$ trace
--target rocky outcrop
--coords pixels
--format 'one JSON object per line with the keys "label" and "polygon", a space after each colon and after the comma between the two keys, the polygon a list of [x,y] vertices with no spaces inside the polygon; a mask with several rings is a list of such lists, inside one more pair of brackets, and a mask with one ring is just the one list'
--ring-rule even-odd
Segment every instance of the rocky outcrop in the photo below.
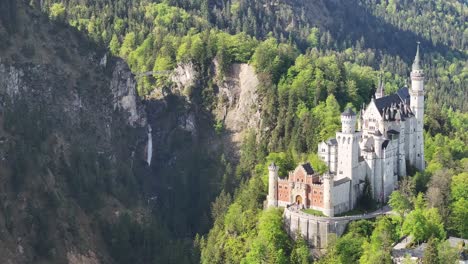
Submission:
{"label": "rocky outcrop", "polygon": [[137,94],[136,86],[136,82],[133,75],[130,70],[127,64],[118,58],[112,71],[112,77],[110,85],[114,99],[114,108],[120,108],[128,113],[128,124],[135,126],[142,126],[146,125],[146,121],[145,114],[143,107]]}
{"label": "rocky outcrop", "polygon": [[186,89],[191,87],[195,85],[196,84],[196,80],[199,74],[197,70],[196,71],[195,66],[194,64],[190,62],[191,63],[182,63],[177,65],[170,77],[171,81],[175,84],[174,85],[175,90],[177,90],[181,93],[185,91]]}
{"label": "rocky outcrop", "polygon": [[234,142],[240,142],[244,131],[252,129],[258,132],[260,125],[261,117],[260,110],[260,106],[258,97],[257,88],[259,81],[253,67],[247,64],[233,64],[228,71],[222,81],[218,82],[219,92],[218,96],[219,100],[217,116],[224,121],[225,128],[233,134],[232,138]]}

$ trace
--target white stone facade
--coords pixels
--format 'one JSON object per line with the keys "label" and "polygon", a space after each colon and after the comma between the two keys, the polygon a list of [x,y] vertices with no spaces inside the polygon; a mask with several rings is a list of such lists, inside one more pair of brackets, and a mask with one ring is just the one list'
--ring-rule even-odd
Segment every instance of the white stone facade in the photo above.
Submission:
{"label": "white stone facade", "polygon": [[[285,180],[278,184],[278,168],[273,164],[270,168],[268,206],[286,205],[295,203],[307,208],[312,208],[321,211],[328,216],[333,216],[355,208],[367,178],[370,183],[373,197],[376,201],[386,202],[391,192],[395,189],[399,178],[406,176],[406,169],[407,163],[419,170],[425,170],[423,129],[424,117],[424,73],[420,66],[419,49],[419,44],[411,74],[411,90],[405,87],[400,89],[394,94],[385,96],[382,82],[381,81],[374,99],[356,115],[350,108],[341,114],[342,130],[336,133],[336,137],[323,142],[318,145],[318,155],[328,166],[329,172],[321,176],[314,174],[313,168],[308,169],[308,174],[301,166]],[[304,180],[294,173],[304,171]],[[285,181],[289,182],[289,190]],[[278,188],[281,194],[278,198]],[[356,127],[357,120],[359,125]]]}

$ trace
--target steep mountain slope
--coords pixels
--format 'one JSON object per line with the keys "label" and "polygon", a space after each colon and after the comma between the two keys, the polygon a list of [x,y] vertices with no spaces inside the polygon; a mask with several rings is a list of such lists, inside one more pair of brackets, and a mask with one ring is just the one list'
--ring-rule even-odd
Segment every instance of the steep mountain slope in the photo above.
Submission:
{"label": "steep mountain slope", "polygon": [[52,23],[42,14],[31,9],[22,1],[9,0],[0,2],[0,110],[1,137],[0,186],[0,263],[108,263],[113,262],[106,245],[108,240],[102,235],[105,227],[116,221],[119,215],[127,212],[134,218],[145,192],[144,187],[146,166],[143,151],[146,141],[146,114],[136,94],[135,82],[126,64],[120,59],[107,57],[105,50],[100,49],[77,31],[65,25]]}

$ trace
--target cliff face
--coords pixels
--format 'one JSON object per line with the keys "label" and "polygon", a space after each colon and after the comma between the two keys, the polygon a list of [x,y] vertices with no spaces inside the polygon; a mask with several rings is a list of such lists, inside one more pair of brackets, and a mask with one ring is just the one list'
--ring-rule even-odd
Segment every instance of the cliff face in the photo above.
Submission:
{"label": "cliff face", "polygon": [[122,60],[110,57],[76,31],[65,26],[52,23],[20,1],[15,1],[13,8],[8,7],[8,15],[0,19],[0,227],[0,263],[103,263],[112,262],[102,237],[102,226],[112,222],[119,213],[127,211],[132,214],[144,192],[138,185],[145,173],[144,153],[147,120],[144,108],[136,94],[134,79],[128,67]]}
{"label": "cliff face", "polygon": [[[215,119],[222,123],[228,137],[227,141],[233,141],[236,145],[242,141],[243,136],[245,131],[252,130],[256,131],[260,128],[261,116],[261,105],[259,100],[257,87],[259,83],[255,70],[251,65],[235,63],[230,66],[225,74],[220,73],[218,62],[214,59],[212,66],[214,74],[211,78],[214,80],[215,92],[215,102],[213,112]],[[197,86],[197,78],[201,75],[192,63],[178,65],[171,76],[171,81],[174,83],[173,88],[173,92],[180,95],[187,95],[187,91]]]}
{"label": "cliff face", "polygon": [[251,129],[256,131],[260,128],[261,116],[261,106],[257,90],[259,83],[255,70],[251,65],[245,64],[233,64],[229,69],[225,76],[218,83],[219,90],[218,97],[217,118],[224,121],[225,127],[232,135],[232,140],[237,143],[241,142],[244,132]]}

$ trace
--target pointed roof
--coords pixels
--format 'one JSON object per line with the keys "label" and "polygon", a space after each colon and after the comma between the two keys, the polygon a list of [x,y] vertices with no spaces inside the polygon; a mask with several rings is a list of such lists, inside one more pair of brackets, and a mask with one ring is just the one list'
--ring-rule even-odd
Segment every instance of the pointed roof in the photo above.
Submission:
{"label": "pointed roof", "polygon": [[421,70],[420,59],[420,54],[419,50],[420,46],[420,42],[418,40],[417,45],[417,49],[415,58],[413,63],[412,68],[413,72],[415,70]]}
{"label": "pointed roof", "polygon": [[272,170],[276,170],[278,168],[275,164],[274,162],[271,162],[270,166],[269,164],[269,169]]}
{"label": "pointed roof", "polygon": [[305,164],[301,164],[302,168],[305,170],[308,175],[311,175],[315,173],[313,168],[312,167],[310,163],[303,163]]}
{"label": "pointed roof", "polygon": [[[410,104],[410,96],[409,91],[407,87],[404,87],[399,89],[396,93],[392,94],[373,100],[378,110],[382,117],[385,115],[386,111],[392,108],[393,106],[393,110],[398,109],[404,109],[405,106]],[[410,114],[407,112],[401,112],[404,114],[400,117],[406,117]],[[392,113],[395,114],[397,113]]]}
{"label": "pointed roof", "polygon": [[380,137],[382,136],[382,134],[378,128],[377,131],[374,132],[374,135]]}
{"label": "pointed roof", "polygon": [[327,140],[326,143],[326,144],[330,146],[337,145],[337,141],[336,138],[331,138]]}
{"label": "pointed roof", "polygon": [[376,93],[375,94],[376,97],[379,98],[384,96],[384,83],[382,71],[379,75],[379,82]]}

